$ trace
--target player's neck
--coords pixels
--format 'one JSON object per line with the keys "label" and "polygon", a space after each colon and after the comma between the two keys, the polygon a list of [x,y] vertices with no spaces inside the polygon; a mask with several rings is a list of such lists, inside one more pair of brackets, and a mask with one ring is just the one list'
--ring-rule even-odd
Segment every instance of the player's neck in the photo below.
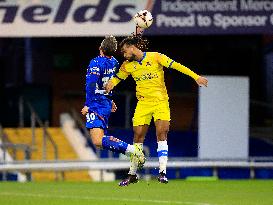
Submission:
{"label": "player's neck", "polygon": [[143,58],[144,54],[145,53],[140,50],[137,50],[136,53],[136,57],[138,61],[141,61]]}
{"label": "player's neck", "polygon": [[104,55],[100,55],[100,56],[108,58],[112,58],[112,56],[107,56],[103,54]]}

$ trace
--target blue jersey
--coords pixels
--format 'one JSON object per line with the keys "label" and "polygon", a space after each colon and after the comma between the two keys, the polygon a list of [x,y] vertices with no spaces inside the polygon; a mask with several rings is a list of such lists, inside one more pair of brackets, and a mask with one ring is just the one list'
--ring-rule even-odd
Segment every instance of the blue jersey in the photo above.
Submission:
{"label": "blue jersey", "polygon": [[104,95],[112,95],[112,93],[107,94],[105,90],[105,85],[114,75],[116,70],[119,65],[117,60],[113,57],[110,58],[102,56],[99,56],[91,60],[87,70],[86,79],[86,101],[85,105],[86,105],[90,104],[92,100],[100,99],[104,97],[106,96]]}
{"label": "blue jersey", "polygon": [[86,117],[86,127],[91,129],[98,127],[104,129],[105,131],[108,126],[108,119],[111,113],[112,103],[108,96],[113,94],[111,93],[106,93],[105,88],[105,84],[114,76],[115,72],[119,65],[117,60],[113,57],[110,58],[102,56],[99,56],[91,60],[87,70],[86,79],[86,100],[85,105],[90,108]]}

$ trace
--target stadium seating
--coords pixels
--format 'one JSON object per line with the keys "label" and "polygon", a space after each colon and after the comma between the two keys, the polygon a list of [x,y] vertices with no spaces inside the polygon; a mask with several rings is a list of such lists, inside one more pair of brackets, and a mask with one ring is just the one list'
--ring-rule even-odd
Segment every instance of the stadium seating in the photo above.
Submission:
{"label": "stadium seating", "polygon": [[[58,147],[58,160],[68,160],[79,159],[62,132],[61,128],[48,128],[49,133],[50,133]],[[8,136],[9,140],[13,143],[27,144],[31,144],[32,135],[31,128],[5,128],[4,131]],[[36,149],[32,153],[31,160],[42,160],[42,149],[43,137],[42,139],[43,130],[40,128],[36,128]],[[87,171],[75,171],[71,172],[64,172],[64,179],[68,181],[91,181],[90,177]],[[33,181],[54,181],[56,176],[54,172],[33,172],[32,177]],[[47,153],[46,160],[54,160],[54,154],[53,147],[47,141]],[[18,151],[16,154],[16,160],[24,160],[24,155],[23,151]],[[60,178],[60,173],[59,176]]]}

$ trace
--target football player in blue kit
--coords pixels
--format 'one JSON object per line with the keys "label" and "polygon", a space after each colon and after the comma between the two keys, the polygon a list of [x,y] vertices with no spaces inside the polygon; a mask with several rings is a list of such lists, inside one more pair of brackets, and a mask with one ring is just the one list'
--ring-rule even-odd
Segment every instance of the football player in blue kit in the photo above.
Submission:
{"label": "football player in blue kit", "polygon": [[106,131],[108,127],[108,120],[110,116],[111,112],[115,112],[116,106],[112,100],[112,93],[107,93],[104,87],[109,80],[115,75],[115,72],[119,65],[118,61],[113,57],[117,49],[117,42],[114,36],[107,36],[101,43],[99,49],[100,55],[97,57],[92,59],[87,69],[86,80],[86,99],[85,106],[82,108],[81,113],[86,116],[86,126],[89,130],[91,138],[93,143],[96,147],[105,149],[113,151],[113,152],[122,153],[130,157],[131,162],[134,162],[138,164],[138,167],[142,167],[144,165],[145,159],[142,148],[137,145],[131,145],[124,142],[115,137],[106,135]]}

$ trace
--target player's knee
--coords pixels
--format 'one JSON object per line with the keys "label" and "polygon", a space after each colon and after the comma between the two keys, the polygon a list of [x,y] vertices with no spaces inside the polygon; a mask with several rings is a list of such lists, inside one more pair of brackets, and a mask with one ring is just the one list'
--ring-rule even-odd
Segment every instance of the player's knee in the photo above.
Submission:
{"label": "player's knee", "polygon": [[134,142],[137,143],[143,143],[145,136],[142,134],[138,133],[134,133]]}
{"label": "player's knee", "polygon": [[102,143],[97,141],[94,142],[96,143],[92,143],[98,148],[101,148],[102,147]]}
{"label": "player's knee", "polygon": [[168,129],[164,129],[156,132],[158,142],[159,141],[163,141],[167,140]]}
{"label": "player's knee", "polygon": [[100,138],[92,138],[92,141],[94,145],[98,148],[100,148],[102,145],[102,139]]}
{"label": "player's knee", "polygon": [[144,141],[144,139],[148,129],[148,125],[143,125],[145,126],[134,126],[133,130],[134,132],[134,142],[137,143],[143,143]]}
{"label": "player's knee", "polygon": [[157,135],[157,141],[166,141],[167,139],[167,135]]}

